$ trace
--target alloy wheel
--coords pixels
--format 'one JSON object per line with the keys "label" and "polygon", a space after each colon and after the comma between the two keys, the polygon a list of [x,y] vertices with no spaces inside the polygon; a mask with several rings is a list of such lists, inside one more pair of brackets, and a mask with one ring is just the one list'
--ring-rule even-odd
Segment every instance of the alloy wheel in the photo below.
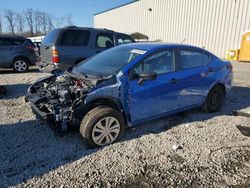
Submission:
{"label": "alloy wheel", "polygon": [[98,121],[94,126],[92,132],[92,138],[95,143],[96,144],[100,146],[110,144],[115,141],[118,136],[119,136],[121,127],[119,121],[114,117],[108,116],[110,117],[105,117]]}
{"label": "alloy wheel", "polygon": [[27,63],[26,62],[22,60],[19,60],[15,62],[14,65],[15,70],[19,72],[23,72],[26,71],[27,67]]}

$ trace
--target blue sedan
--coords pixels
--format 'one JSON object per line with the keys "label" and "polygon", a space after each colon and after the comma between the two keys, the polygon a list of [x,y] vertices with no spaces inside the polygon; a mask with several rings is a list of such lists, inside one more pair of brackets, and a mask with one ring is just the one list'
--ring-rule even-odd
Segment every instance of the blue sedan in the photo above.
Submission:
{"label": "blue sedan", "polygon": [[122,136],[124,131],[127,126],[135,126],[146,121],[168,115],[171,115],[192,109],[201,107],[202,111],[213,112],[219,110],[223,103],[226,93],[232,88],[232,67],[231,63],[222,60],[206,50],[194,46],[175,44],[143,43],[135,43],[112,48],[84,61],[73,68],[68,69],[64,74],[58,74],[38,81],[29,88],[26,98],[31,103],[34,113],[50,122],[59,130],[64,131],[71,126],[80,126],[80,132],[90,145],[95,146],[101,146],[113,143]]}

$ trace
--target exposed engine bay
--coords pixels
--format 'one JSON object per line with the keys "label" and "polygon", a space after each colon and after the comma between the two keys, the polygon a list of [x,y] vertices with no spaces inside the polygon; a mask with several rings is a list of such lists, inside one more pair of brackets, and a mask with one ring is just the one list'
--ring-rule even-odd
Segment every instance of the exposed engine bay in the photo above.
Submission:
{"label": "exposed engine bay", "polygon": [[[37,82],[30,87],[28,93],[26,97],[26,101],[30,101],[32,106],[33,110],[37,115],[45,119],[52,120],[54,124],[55,124],[61,129],[67,129],[67,125],[73,121],[73,112],[76,107],[81,103],[82,103],[86,95],[93,85],[97,84],[97,80],[95,84],[91,81],[75,76],[67,74],[57,76],[55,75],[44,79]],[[37,114],[37,111],[42,113]]]}

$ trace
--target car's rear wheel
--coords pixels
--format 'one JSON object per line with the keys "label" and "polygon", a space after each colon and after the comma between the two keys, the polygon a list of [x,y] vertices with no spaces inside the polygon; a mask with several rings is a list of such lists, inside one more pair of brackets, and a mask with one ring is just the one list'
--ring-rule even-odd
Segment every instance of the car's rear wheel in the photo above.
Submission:
{"label": "car's rear wheel", "polygon": [[93,147],[96,147],[108,145],[113,143],[123,136],[123,132],[124,134],[125,125],[123,117],[121,113],[114,109],[109,107],[97,107],[92,110],[86,114],[80,125],[80,132],[83,137],[87,140],[89,145]]}
{"label": "car's rear wheel", "polygon": [[14,60],[13,64],[13,68],[15,72],[22,73],[28,71],[29,67],[29,62],[24,58],[18,58]]}
{"label": "car's rear wheel", "polygon": [[206,112],[214,112],[218,111],[221,107],[224,101],[225,96],[225,92],[223,86],[218,85],[214,87],[213,87],[209,93],[206,100],[202,106],[202,110]]}

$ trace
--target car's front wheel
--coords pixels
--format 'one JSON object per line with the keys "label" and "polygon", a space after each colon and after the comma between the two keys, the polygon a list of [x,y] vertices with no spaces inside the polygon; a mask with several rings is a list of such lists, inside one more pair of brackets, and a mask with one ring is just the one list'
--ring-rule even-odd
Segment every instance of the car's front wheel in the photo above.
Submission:
{"label": "car's front wheel", "polygon": [[223,86],[218,85],[214,87],[213,87],[209,93],[206,100],[203,104],[202,106],[202,110],[206,112],[214,112],[218,111],[221,107],[224,101],[225,96],[225,92]]}
{"label": "car's front wheel", "polygon": [[15,72],[22,73],[28,71],[29,67],[29,62],[24,58],[18,58],[14,60],[13,64],[13,68]]}
{"label": "car's front wheel", "polygon": [[111,144],[118,140],[123,134],[124,133],[125,125],[123,117],[121,113],[114,109],[109,107],[98,107],[91,110],[91,111],[87,113],[81,123],[80,128],[80,132],[83,137],[84,138],[88,141],[89,145],[93,147],[99,146],[103,146]]}

